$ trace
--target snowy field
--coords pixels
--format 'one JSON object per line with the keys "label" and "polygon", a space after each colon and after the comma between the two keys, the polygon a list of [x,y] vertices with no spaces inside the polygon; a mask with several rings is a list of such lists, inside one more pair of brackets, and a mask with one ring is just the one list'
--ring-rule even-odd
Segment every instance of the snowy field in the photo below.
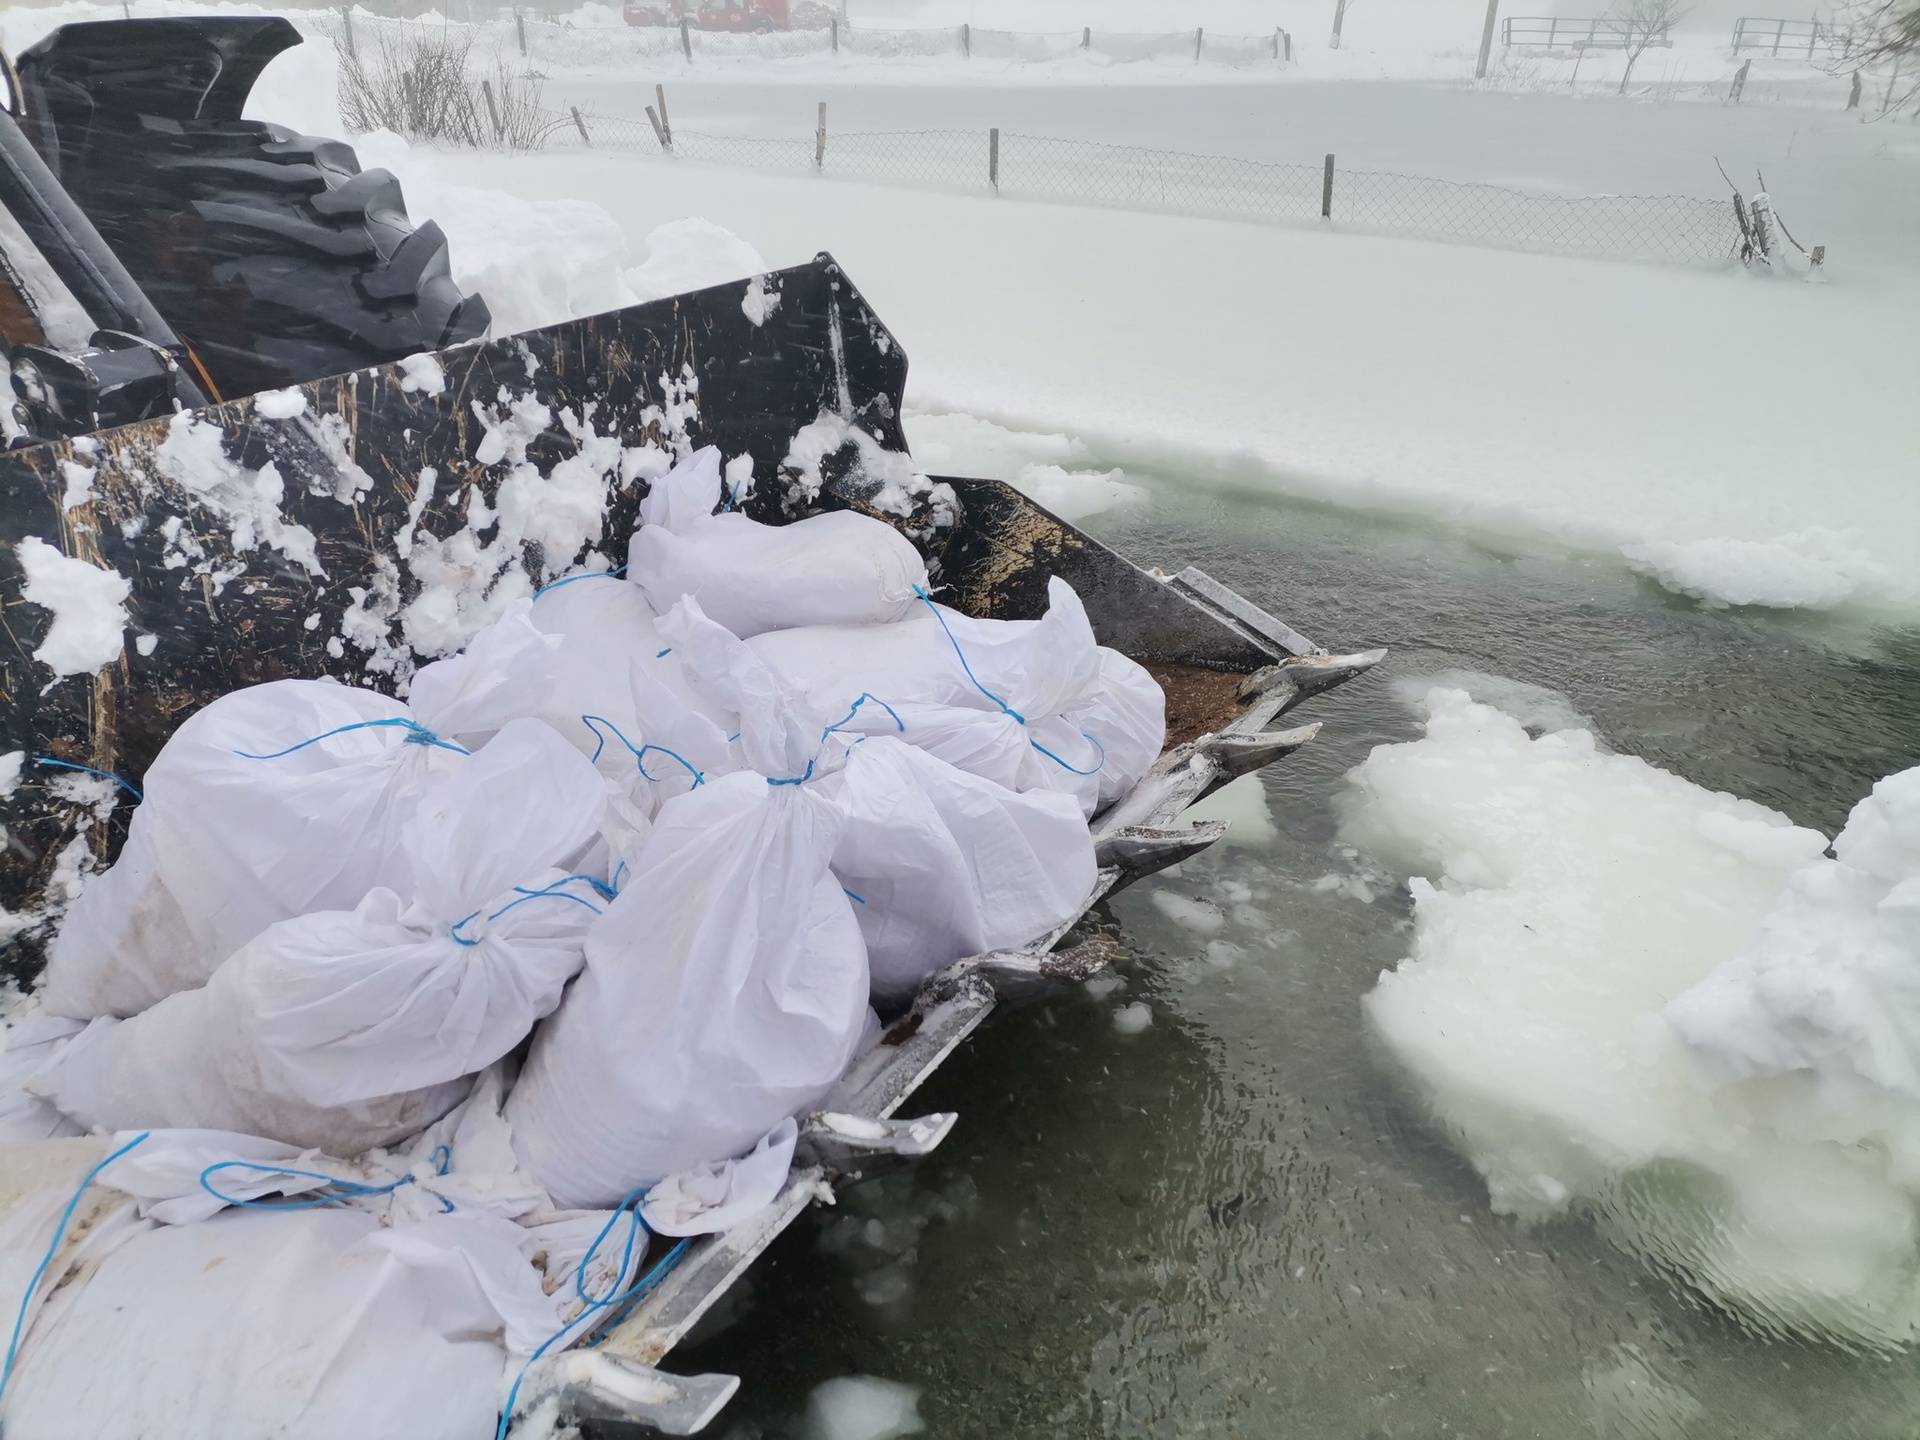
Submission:
{"label": "snowy field", "polygon": [[[1234,845],[1135,890],[1115,910],[1138,960],[1063,1019],[1014,1018],[945,1081],[987,1130],[917,1182],[854,1197],[777,1286],[755,1276],[762,1321],[711,1336],[700,1363],[790,1373],[799,1389],[850,1366],[929,1383],[955,1434],[1058,1431],[1089,1389],[1098,1431],[1178,1433],[1185,1398],[1206,1396],[1204,1433],[1416,1433],[1435,1422],[1474,1434],[1891,1434],[1917,1396],[1893,1367],[1850,1364],[1920,1334],[1920,1238],[1914,1228],[1918,1023],[1908,1014],[1920,811],[1910,780],[1861,805],[1874,781],[1920,760],[1912,703],[1920,606],[1919,122],[1844,112],[1845,84],[1800,61],[1756,61],[1746,105],[1723,104],[1732,7],[1707,4],[1618,98],[1618,59],[1500,56],[1490,84],[1470,83],[1481,6],[1456,0],[1352,0],[1343,48],[1327,47],[1328,3],[1019,0],[851,0],[853,24],[1293,31],[1296,63],[1280,68],[799,58],[552,70],[545,103],[636,118],[664,82],[679,131],[805,139],[824,99],[835,131],[1003,130],[1218,155],[1485,182],[1541,194],[1725,195],[1715,157],[1752,193],[1758,168],[1794,234],[1829,251],[1823,277],[1565,258],[1427,241],[771,174],[576,146],[507,156],[356,137],[363,161],[400,174],[412,213],[447,229],[457,272],[508,332],[834,253],[911,355],[908,433],[926,471],[1003,476],[1146,561],[1192,557],[1322,641],[1396,646],[1397,688],[1349,700],[1298,771],[1220,793]],[[334,133],[332,58],[316,42],[270,69],[249,113]],[[834,1381],[798,1426],[821,1440],[910,1433],[912,1394]],[[120,12],[76,6],[0,12],[10,50],[56,22]],[[1640,1260],[1710,1301],[1650,1301]],[[1029,1305],[1025,1358],[1005,1355],[1006,1306]],[[1753,1336],[1831,1340],[1782,1363]],[[795,1293],[847,1291],[825,1323]],[[1591,1242],[1586,1215],[1634,1264]],[[1040,1093],[1005,1094],[1015,1065]],[[1280,1370],[1254,1399],[1234,1385]]]}

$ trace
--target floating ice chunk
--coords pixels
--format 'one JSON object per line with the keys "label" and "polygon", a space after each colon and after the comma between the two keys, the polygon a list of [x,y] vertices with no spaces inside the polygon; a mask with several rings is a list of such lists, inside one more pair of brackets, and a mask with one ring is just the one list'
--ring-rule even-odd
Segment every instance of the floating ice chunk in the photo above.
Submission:
{"label": "floating ice chunk", "polygon": [[1135,1002],[1117,1010],[1113,1016],[1114,1027],[1120,1034],[1130,1036],[1142,1033],[1152,1025],[1153,1013],[1151,1008],[1146,1002]]}
{"label": "floating ice chunk", "polygon": [[1175,891],[1161,889],[1153,892],[1151,899],[1156,908],[1176,924],[1197,934],[1210,935],[1220,930],[1225,924],[1225,917],[1217,906],[1209,901],[1188,896]]}
{"label": "floating ice chunk", "polygon": [[1719,606],[1830,609],[1847,603],[1897,597],[1904,587],[1849,533],[1815,527],[1760,541],[1719,537],[1686,541],[1653,541],[1621,547],[1630,567],[1668,589]]}
{"label": "floating ice chunk", "polygon": [[1208,963],[1219,969],[1232,969],[1244,955],[1244,951],[1239,946],[1224,940],[1215,940],[1208,942],[1204,956]]}
{"label": "floating ice chunk", "polygon": [[1109,972],[1094,975],[1084,982],[1084,989],[1097,1001],[1103,1000],[1126,987],[1125,978]]}
{"label": "floating ice chunk", "polygon": [[1595,729],[1592,721],[1576,708],[1568,696],[1558,690],[1505,676],[1462,669],[1450,669],[1428,675],[1396,676],[1389,683],[1394,698],[1417,713],[1425,714],[1425,696],[1436,687],[1461,690],[1480,703],[1494,707],[1520,721],[1532,733]]}
{"label": "floating ice chunk", "polygon": [[123,649],[123,633],[128,622],[125,604],[131,590],[130,582],[117,573],[67,556],[43,540],[30,536],[19,543],[16,553],[26,579],[20,598],[52,611],[52,624],[33,657],[52,668],[56,676],[91,674],[119,657]]}
{"label": "floating ice chunk", "polygon": [[[1920,1333],[1920,1051],[1920,998],[1913,995],[1920,886],[1869,873],[1863,865],[1899,870],[1920,844],[1920,777],[1888,780],[1856,812],[1838,862],[1818,859],[1823,838],[1760,806],[1702,789],[1633,757],[1602,754],[1580,730],[1530,738],[1518,721],[1454,691],[1436,690],[1424,740],[1379,748],[1350,775],[1342,826],[1349,839],[1413,877],[1414,951],[1365,1000],[1366,1015],[1486,1181],[1495,1211],[1542,1218],[1584,1201],[1620,1241],[1768,1330],[1792,1329],[1869,1346],[1898,1346]],[[1673,999],[1746,952],[1671,1012],[1711,1063],[1703,1067],[1666,1018]]]}
{"label": "floating ice chunk", "polygon": [[1269,845],[1278,839],[1279,831],[1272,817],[1266,792],[1259,775],[1255,773],[1239,777],[1190,808],[1186,818],[1191,821],[1222,820],[1230,826],[1222,843],[1257,848]]}
{"label": "floating ice chunk", "polygon": [[307,411],[307,401],[304,393],[295,386],[280,390],[261,391],[254,396],[254,413],[267,419],[280,420],[294,419]]}
{"label": "floating ice chunk", "polygon": [[802,1429],[805,1440],[894,1440],[923,1432],[926,1426],[918,1413],[918,1389],[898,1382],[863,1376],[847,1376],[824,1381],[809,1396]]}

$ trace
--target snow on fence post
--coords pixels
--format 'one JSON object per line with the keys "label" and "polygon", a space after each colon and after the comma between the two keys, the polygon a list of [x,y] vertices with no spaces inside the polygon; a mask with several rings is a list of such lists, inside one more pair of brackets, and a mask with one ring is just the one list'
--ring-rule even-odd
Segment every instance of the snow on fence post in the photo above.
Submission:
{"label": "snow on fence post", "polygon": [[571,114],[585,146],[591,149],[591,139],[581,114],[577,106],[570,106]]}
{"label": "snow on fence post", "polygon": [[492,122],[497,142],[504,140],[504,127],[500,112],[497,106],[490,81],[483,78],[479,84]]}
{"label": "snow on fence post", "polygon": [[826,142],[826,102],[818,102],[815,159],[816,172],[823,170],[824,154]]}
{"label": "snow on fence post", "polygon": [[1484,79],[1487,71],[1496,24],[1499,0],[1488,0],[1488,4],[1476,66],[1476,79]]}
{"label": "snow on fence post", "polygon": [[960,36],[964,58],[970,58],[971,54],[970,39],[970,24],[963,22],[960,28]]}
{"label": "snow on fence post", "polygon": [[1201,60],[1204,31],[1202,27],[1196,27],[1194,59],[1197,64]]}
{"label": "snow on fence post", "polygon": [[665,98],[663,84],[656,82],[656,98],[659,114],[659,127],[663,136],[663,148],[671,149],[672,137],[670,116]]}
{"label": "snow on fence post", "polygon": [[344,39],[346,48],[349,58],[357,60],[357,51],[351,17],[351,7],[342,5],[340,12],[342,18]]}
{"label": "snow on fence post", "polygon": [[1325,156],[1322,201],[1322,218],[1330,220],[1333,192],[1335,165],[1335,156],[1330,153]]}
{"label": "snow on fence post", "polygon": [[689,23],[688,19],[682,16],[679,26],[684,58],[691,64],[693,57],[691,47]]}
{"label": "snow on fence post", "polygon": [[999,175],[1000,131],[998,127],[991,127],[989,134],[989,174],[990,186],[997,195],[999,191]]}
{"label": "snow on fence post", "polygon": [[527,42],[523,16],[517,9],[514,14],[520,54],[524,57],[528,54]]}

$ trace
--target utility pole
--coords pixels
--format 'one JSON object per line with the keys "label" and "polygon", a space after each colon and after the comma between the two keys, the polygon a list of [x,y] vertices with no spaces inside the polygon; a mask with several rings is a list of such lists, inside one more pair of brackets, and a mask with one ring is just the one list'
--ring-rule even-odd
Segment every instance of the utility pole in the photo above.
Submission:
{"label": "utility pole", "polygon": [[1476,79],[1485,79],[1488,67],[1491,47],[1496,27],[1499,0],[1489,0],[1476,68]]}

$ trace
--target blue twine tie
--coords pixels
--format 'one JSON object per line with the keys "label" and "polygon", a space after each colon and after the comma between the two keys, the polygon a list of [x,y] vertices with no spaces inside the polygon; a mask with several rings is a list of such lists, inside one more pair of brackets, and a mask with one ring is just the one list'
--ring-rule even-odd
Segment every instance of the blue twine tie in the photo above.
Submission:
{"label": "blue twine tie", "polygon": [[[349,1199],[386,1195],[415,1182],[417,1177],[410,1173],[387,1185],[375,1186],[302,1169],[235,1160],[216,1163],[205,1168],[198,1177],[201,1188],[224,1205],[236,1208],[253,1208],[292,1212],[318,1209],[342,1203]],[[245,1199],[229,1196],[214,1186],[210,1177],[225,1170],[239,1170],[268,1175],[282,1175],[324,1181],[335,1192],[301,1200],[282,1198]]]}
{"label": "blue twine tie", "polygon": [[127,792],[138,802],[144,800],[141,792],[125,779],[116,774],[99,770],[88,766],[45,756],[32,757],[35,764],[45,767],[75,771],[109,780]]}
{"label": "blue twine tie", "polygon": [[400,728],[409,732],[405,744],[433,746],[464,755],[472,754],[463,747],[441,739],[424,726],[409,718],[393,717],[344,725],[276,752],[261,754],[233,751],[238,756],[252,760],[268,760],[280,758],[341,734],[372,728]]}
{"label": "blue twine tie", "polygon": [[92,1167],[69,1199],[59,1218],[53,1239],[30,1279],[18,1309],[6,1353],[4,1368],[0,1368],[0,1398],[3,1398],[14,1368],[19,1344],[31,1300],[47,1270],[54,1259],[81,1198],[103,1170],[148,1139],[152,1132],[144,1131]]}
{"label": "blue twine tie", "polygon": [[[534,1365],[563,1338],[582,1332],[587,1321],[609,1326],[659,1284],[690,1248],[691,1239],[681,1237],[666,1255],[624,1292],[620,1289],[642,1235],[652,1236],[639,1211],[648,1191],[643,1187],[630,1191],[616,1207],[580,1261],[574,1277],[574,1290],[586,1308],[542,1343],[529,1358],[513,1382],[499,1418],[495,1440],[505,1440],[523,1382]],[[590,1264],[623,1217],[627,1220],[621,1259],[609,1292],[599,1297],[587,1292],[585,1277]]]}
{"label": "blue twine tie", "polygon": [[[519,897],[486,916],[486,923],[492,923],[517,907],[533,900],[550,898],[566,900],[585,908],[598,917],[603,911],[588,901],[563,889],[565,885],[578,881],[585,881],[599,893],[606,892],[606,887],[589,876],[575,875],[555,882],[550,886],[535,890],[518,886],[512,887]],[[482,914],[480,910],[474,910],[451,927],[451,938],[459,945],[470,948],[479,945],[481,940],[464,938],[459,931]]]}
{"label": "blue twine tie", "polygon": [[600,578],[620,578],[627,568],[624,564],[606,571],[587,572],[558,580],[539,589],[532,598],[535,602],[555,590],[579,581]]}
{"label": "blue twine tie", "polygon": [[[1027,719],[984,685],[973,672],[960,645],[940,611],[922,587],[915,585],[913,589],[916,596],[928,606],[949,642],[968,679],[981,694],[998,706],[1003,713],[1025,727]],[[1033,749],[1072,774],[1090,776],[1099,773],[1106,763],[1104,747],[1090,734],[1082,729],[1081,735],[1094,746],[1098,756],[1097,764],[1091,769],[1079,769],[1028,736],[1028,742]]]}
{"label": "blue twine tie", "polygon": [[604,751],[606,738],[597,727],[604,726],[634,756],[639,773],[650,782],[658,783],[662,777],[655,776],[645,767],[645,756],[649,751],[664,754],[679,764],[692,776],[696,788],[705,782],[705,776],[697,767],[676,752],[664,746],[649,743],[636,747],[612,721],[600,716],[583,714],[579,719],[594,734],[597,744],[589,762],[596,763]]}

